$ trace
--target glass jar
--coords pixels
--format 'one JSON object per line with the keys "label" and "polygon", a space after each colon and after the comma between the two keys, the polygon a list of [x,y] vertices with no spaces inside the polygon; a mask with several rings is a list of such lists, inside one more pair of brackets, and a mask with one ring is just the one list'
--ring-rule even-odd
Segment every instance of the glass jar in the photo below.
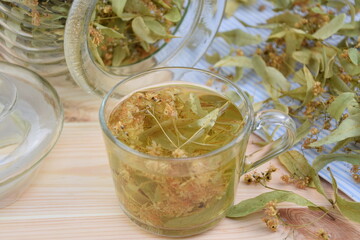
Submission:
{"label": "glass jar", "polygon": [[61,132],[64,118],[63,113],[62,106],[55,90],[50,86],[48,82],[33,72],[19,66],[0,61],[0,208],[7,206],[16,200],[24,191],[36,174],[44,158],[53,147]]}
{"label": "glass jar", "polygon": [[138,73],[151,68],[163,66],[181,66],[192,67],[202,57],[211,43],[220,25],[224,10],[226,1],[216,0],[199,0],[195,1],[187,0],[184,1],[184,9],[181,20],[174,33],[175,37],[168,43],[162,45],[160,49],[145,59],[134,64],[118,67],[109,67],[103,68],[97,63],[92,55],[88,44],[89,26],[94,10],[96,6],[97,0],[74,0],[68,18],[65,31],[64,43],[65,55],[69,70],[74,80],[85,90],[103,96],[118,82],[133,74]]}
{"label": "glass jar", "polygon": [[20,0],[11,1],[5,0],[0,0],[0,55],[6,60],[26,67],[36,72],[44,77],[50,77],[62,75],[68,72],[64,55],[63,46],[63,41],[64,29],[67,16],[72,0],[48,0],[50,1]]}

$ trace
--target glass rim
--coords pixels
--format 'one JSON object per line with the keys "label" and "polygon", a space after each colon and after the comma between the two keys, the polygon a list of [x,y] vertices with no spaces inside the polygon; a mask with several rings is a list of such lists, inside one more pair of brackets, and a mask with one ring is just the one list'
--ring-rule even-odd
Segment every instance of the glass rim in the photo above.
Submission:
{"label": "glass rim", "polygon": [[[102,131],[116,146],[121,148],[126,151],[139,157],[144,158],[149,160],[168,161],[192,161],[209,157],[216,155],[232,147],[239,142],[239,141],[247,132],[251,131],[252,126],[255,118],[254,115],[254,111],[249,99],[243,91],[235,84],[229,80],[225,77],[218,74],[213,73],[209,71],[201,69],[189,67],[161,67],[159,68],[154,68],[131,76],[125,79],[120,81],[107,93],[102,101],[99,111],[99,119]],[[244,119],[245,123],[244,127],[242,128],[233,140],[221,147],[207,153],[196,156],[190,157],[184,157],[180,158],[170,157],[155,156],[144,153],[136,150],[130,147],[118,139],[113,135],[106,122],[105,117],[105,109],[108,101],[115,90],[121,85],[132,80],[146,75],[165,70],[189,70],[212,76],[217,79],[219,79],[235,88],[237,95],[241,96],[244,101],[245,108],[249,110],[249,114],[248,119]]]}

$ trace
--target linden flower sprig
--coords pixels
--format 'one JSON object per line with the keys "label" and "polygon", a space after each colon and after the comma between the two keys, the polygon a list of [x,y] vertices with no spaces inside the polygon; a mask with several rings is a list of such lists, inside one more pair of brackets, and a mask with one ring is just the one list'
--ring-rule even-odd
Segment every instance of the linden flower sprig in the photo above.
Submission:
{"label": "linden flower sprig", "polygon": [[[360,33],[359,22],[360,1],[293,0],[287,1],[268,0],[273,6],[274,16],[257,25],[252,25],[244,19],[236,19],[244,28],[266,29],[269,34],[266,40],[258,35],[252,35],[238,28],[229,31],[219,32],[217,36],[229,45],[229,53],[223,56],[218,53],[206,56],[206,60],[211,64],[213,71],[228,74],[229,66],[233,69],[231,79],[236,82],[243,78],[246,69],[256,73],[261,79],[261,84],[268,93],[268,98],[253,105],[256,110],[272,107],[287,113],[298,121],[296,141],[301,146],[301,151],[288,151],[279,157],[280,162],[290,173],[281,177],[283,181],[301,188],[314,188],[329,201],[332,207],[351,220],[360,223],[360,203],[349,201],[338,195],[336,181],[329,168],[333,181],[334,197],[328,196],[323,189],[318,172],[333,161],[344,161],[354,166],[349,173],[357,183],[359,178],[360,152],[359,148],[360,138]],[[291,202],[311,208],[317,207],[327,213],[332,209],[327,210],[292,192],[272,189],[275,191],[262,194],[257,197],[240,202],[229,210],[227,217],[242,217],[265,208],[267,202]],[[245,183],[261,183],[266,187],[267,179],[264,172],[245,175]],[[315,151],[320,153],[310,166],[304,155],[305,151]],[[272,229],[277,229],[277,220],[268,216],[265,222]],[[236,7],[242,4],[250,4],[254,1],[231,0],[229,6]],[[319,233],[318,239],[329,239],[328,233]],[[230,7],[226,10],[229,18],[234,12]],[[260,5],[258,12],[264,11],[265,5]],[[255,51],[248,51],[253,47]]]}

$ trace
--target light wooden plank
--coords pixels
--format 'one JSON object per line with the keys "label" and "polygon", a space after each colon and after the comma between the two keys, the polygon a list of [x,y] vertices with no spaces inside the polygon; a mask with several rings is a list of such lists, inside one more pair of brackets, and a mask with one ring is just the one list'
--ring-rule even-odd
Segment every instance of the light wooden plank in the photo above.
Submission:
{"label": "light wooden plank", "polygon": [[[115,195],[105,149],[99,124],[95,122],[66,123],[62,134],[57,145],[45,160],[39,175],[25,194],[14,204],[4,209],[0,209],[0,240],[80,239],[89,240],[94,239],[159,239],[154,235],[143,231],[134,224],[122,213]],[[240,220],[225,219],[212,230],[190,239],[278,239],[293,238],[290,228],[282,228],[276,233],[269,232],[261,221],[262,213],[258,213]],[[284,170],[280,169],[275,175],[270,185],[274,187],[283,188],[294,190],[319,204],[326,204],[326,201],[313,191],[296,189],[291,186],[286,186],[280,182],[279,178]],[[261,186],[247,185],[240,183],[237,195],[237,201],[253,197],[267,190]],[[289,219],[300,217],[306,219],[311,217],[313,213],[290,204],[285,204],[284,216]],[[333,222],[343,228],[349,228],[349,232],[359,234],[359,228],[344,220]],[[317,229],[309,231],[298,231],[294,233],[297,239],[308,239],[308,234]],[[317,227],[321,226],[322,221],[326,224],[323,228],[333,226],[323,219]],[[337,230],[332,234],[339,234],[340,227],[331,229]],[[272,164],[277,164],[275,160]],[[252,144],[249,149],[253,148]],[[329,186],[325,189],[329,190]]]}

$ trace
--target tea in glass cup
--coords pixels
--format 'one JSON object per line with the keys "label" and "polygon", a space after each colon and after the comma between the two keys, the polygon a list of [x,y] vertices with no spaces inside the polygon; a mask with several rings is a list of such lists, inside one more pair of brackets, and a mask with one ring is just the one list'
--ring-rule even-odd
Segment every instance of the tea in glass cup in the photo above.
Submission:
{"label": "tea in glass cup", "polygon": [[[201,70],[186,68],[162,68],[148,71],[130,78],[114,87],[105,98],[100,111],[100,118],[116,191],[124,212],[136,223],[149,231],[166,236],[186,236],[196,234],[211,228],[223,218],[227,210],[233,203],[239,177],[250,168],[245,162],[245,152],[250,134],[257,125],[267,125],[260,117],[256,122],[252,108],[245,94],[234,84],[220,76]],[[291,120],[286,123],[282,121],[284,117],[289,121],[290,117],[278,112],[273,113],[272,120],[288,129],[280,141],[286,144],[279,144],[260,160],[256,161],[254,166],[268,160],[270,156],[280,153],[291,146],[295,129]],[[205,84],[210,78],[214,81],[210,87]],[[265,119],[269,121],[268,115]]]}

